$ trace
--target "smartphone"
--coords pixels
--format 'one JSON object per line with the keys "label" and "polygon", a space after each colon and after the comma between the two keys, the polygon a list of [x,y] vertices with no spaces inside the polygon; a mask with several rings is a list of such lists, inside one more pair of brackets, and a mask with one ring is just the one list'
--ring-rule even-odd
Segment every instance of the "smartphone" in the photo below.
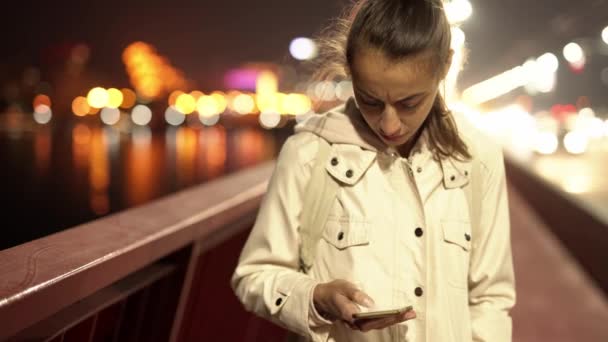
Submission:
{"label": "smartphone", "polygon": [[387,317],[404,313],[413,309],[412,305],[404,307],[393,309],[371,311],[361,312],[353,314],[353,318],[356,320],[363,319],[374,319]]}

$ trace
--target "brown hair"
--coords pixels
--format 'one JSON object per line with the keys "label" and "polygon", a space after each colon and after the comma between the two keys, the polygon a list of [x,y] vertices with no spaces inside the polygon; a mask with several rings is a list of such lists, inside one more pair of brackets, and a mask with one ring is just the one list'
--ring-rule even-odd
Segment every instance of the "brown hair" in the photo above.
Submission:
{"label": "brown hair", "polygon": [[[358,0],[341,17],[337,19],[326,29],[322,31],[319,40],[319,56],[314,60],[315,70],[313,78],[317,80],[330,80],[338,78],[347,78],[355,55],[363,46],[377,49],[394,61],[401,61],[421,53],[430,52],[432,66],[438,76],[442,76],[450,57],[451,29],[443,8],[442,0]],[[470,159],[471,156],[465,143],[458,134],[458,130],[451,112],[447,107],[441,94],[438,93],[428,117],[421,128],[428,128],[431,148],[438,158],[453,156],[460,159]]]}

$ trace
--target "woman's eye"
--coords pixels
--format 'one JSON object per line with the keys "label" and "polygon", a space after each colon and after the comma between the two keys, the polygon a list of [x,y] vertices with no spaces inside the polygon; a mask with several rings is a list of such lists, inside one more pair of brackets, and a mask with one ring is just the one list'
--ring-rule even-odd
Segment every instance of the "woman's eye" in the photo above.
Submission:
{"label": "woman's eye", "polygon": [[408,109],[416,109],[414,108],[418,107],[419,103],[414,103],[402,102],[401,105],[403,108]]}
{"label": "woman's eye", "polygon": [[369,101],[362,99],[361,98],[361,103],[367,106],[375,107],[379,107],[383,105],[381,104],[383,103],[374,101]]}

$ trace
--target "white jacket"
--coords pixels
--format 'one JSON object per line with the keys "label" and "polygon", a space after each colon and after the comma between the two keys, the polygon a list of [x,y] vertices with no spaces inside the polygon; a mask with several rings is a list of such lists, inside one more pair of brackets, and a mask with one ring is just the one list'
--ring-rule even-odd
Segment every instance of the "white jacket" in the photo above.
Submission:
{"label": "white jacket", "polygon": [[[314,116],[296,126],[296,133],[288,138],[281,150],[253,229],[244,247],[231,282],[232,287],[245,308],[302,336],[301,340],[328,341],[430,341],[434,342],[467,341],[511,341],[511,320],[509,313],[515,302],[514,280],[511,251],[509,215],[502,149],[456,114],[460,134],[477,143],[475,149],[481,167],[482,181],[480,229],[477,235],[471,233],[469,210],[463,187],[469,186],[470,162],[451,163],[448,159],[437,161],[429,149],[427,133],[423,133],[408,159],[401,157],[382,143],[368,127],[351,98],[346,104],[328,112],[325,125],[320,125],[320,116]],[[354,331],[340,321],[332,323],[320,317],[311,301],[315,284],[343,278],[358,285],[382,307],[412,303],[418,318],[388,328],[366,332]],[[327,170],[345,185],[340,188],[318,247],[315,262],[308,274],[298,273],[299,220],[304,193],[314,164],[319,138],[333,143],[331,153],[339,162],[327,163]]]}

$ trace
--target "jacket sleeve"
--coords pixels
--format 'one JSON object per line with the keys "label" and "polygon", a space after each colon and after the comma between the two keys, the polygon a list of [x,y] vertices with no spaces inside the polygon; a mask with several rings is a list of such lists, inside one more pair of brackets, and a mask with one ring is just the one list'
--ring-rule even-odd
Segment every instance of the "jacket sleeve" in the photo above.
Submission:
{"label": "jacket sleeve", "polygon": [[494,342],[511,341],[512,323],[510,312],[515,303],[515,290],[510,237],[510,223],[504,160],[502,150],[497,146],[488,159],[487,163],[482,161],[480,167],[483,178],[482,185],[480,225],[474,241],[470,263],[469,280],[469,304],[473,337],[473,341],[490,341]]}
{"label": "jacket sleeve", "polygon": [[246,309],[291,331],[315,341],[326,341],[332,322],[320,321],[312,303],[313,291],[318,282],[308,275],[298,272],[299,264],[299,215],[301,210],[305,188],[309,179],[313,161],[317,148],[311,133],[301,133],[290,136],[281,149],[265,195],[263,199],[254,225],[240,255],[238,264],[232,276],[231,285],[235,293]]}

